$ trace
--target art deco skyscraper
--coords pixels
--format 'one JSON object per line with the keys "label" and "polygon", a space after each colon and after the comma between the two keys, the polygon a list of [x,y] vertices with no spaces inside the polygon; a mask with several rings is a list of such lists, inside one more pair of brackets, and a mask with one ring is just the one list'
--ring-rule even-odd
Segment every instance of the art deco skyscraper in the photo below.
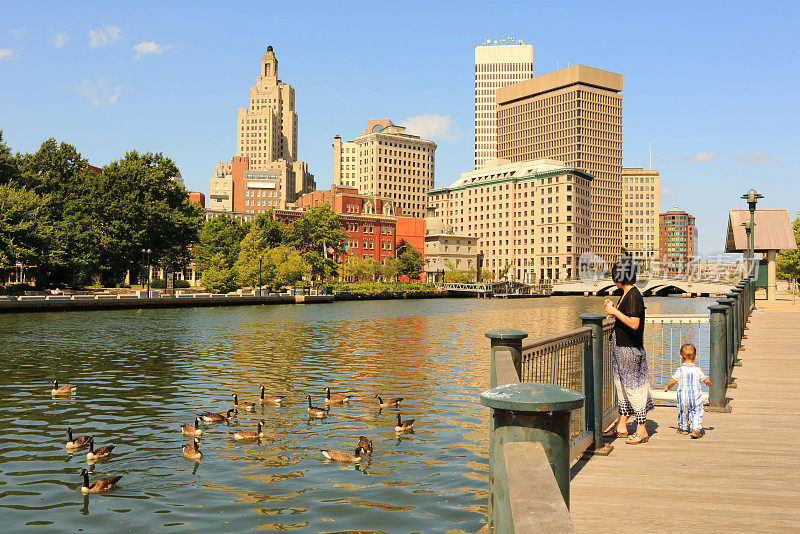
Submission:
{"label": "art deco skyscraper", "polygon": [[474,125],[475,129],[474,160],[475,169],[481,168],[486,161],[497,159],[496,140],[496,106],[495,93],[498,88],[531,78],[533,71],[533,46],[523,44],[505,44],[505,39],[498,45],[496,40],[493,45],[488,41],[484,44],[475,48]]}
{"label": "art deco skyscraper", "polygon": [[291,85],[283,83],[278,77],[278,64],[272,46],[268,46],[261,62],[260,72],[255,85],[250,88],[249,104],[248,108],[239,108],[237,115],[237,148],[236,155],[248,157],[251,166],[259,167],[270,162],[281,160],[292,162],[297,160],[297,129],[298,119],[295,110],[295,91]]}
{"label": "art deco skyscraper", "polygon": [[209,208],[213,210],[253,213],[260,213],[278,208],[284,208],[302,195],[315,190],[314,176],[308,170],[308,165],[297,157],[298,118],[295,109],[295,93],[292,86],[284,83],[278,78],[278,64],[272,46],[268,46],[262,59],[256,84],[250,88],[248,107],[237,109],[236,154],[230,161],[219,161],[213,170],[210,185]]}

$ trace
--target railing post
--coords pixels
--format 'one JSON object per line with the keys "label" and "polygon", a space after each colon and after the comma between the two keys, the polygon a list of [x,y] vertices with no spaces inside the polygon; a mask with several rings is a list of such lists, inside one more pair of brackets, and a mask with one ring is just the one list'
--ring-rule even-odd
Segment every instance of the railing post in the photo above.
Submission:
{"label": "railing post", "polygon": [[504,444],[512,442],[540,442],[546,453],[565,503],[569,507],[570,457],[569,424],[571,411],[584,406],[584,396],[576,391],[552,384],[527,382],[499,386],[481,394],[480,402],[491,409],[492,430],[493,434],[490,447],[491,491],[490,503],[492,510],[491,521],[494,533],[514,532],[506,483],[507,479],[503,451]]}
{"label": "railing post", "polygon": [[735,355],[733,351],[734,341],[733,320],[735,299],[729,298],[723,298],[721,299],[717,299],[717,303],[727,308],[725,312],[726,318],[726,362],[727,384],[728,387],[733,387],[732,371]]}
{"label": "railing post", "polygon": [[514,361],[514,365],[518,375],[521,380],[522,362],[522,340],[529,336],[527,333],[519,330],[509,329],[496,329],[486,333],[484,336],[490,339],[491,346],[490,377],[490,388],[497,387],[495,373],[495,351],[499,348],[508,349],[511,353]]}
{"label": "railing post", "polygon": [[741,365],[738,354],[741,349],[741,331],[742,309],[742,292],[740,288],[734,288],[727,296],[734,299],[734,308],[733,312],[734,326],[734,337],[733,358],[733,365],[736,366]]}
{"label": "railing post", "polygon": [[727,321],[725,314],[726,306],[712,305],[708,307],[710,311],[710,365],[709,376],[711,383],[709,394],[709,411],[731,412],[731,407],[727,404],[725,396],[727,388],[727,351],[726,347],[727,337],[726,327]]}
{"label": "railing post", "polygon": [[592,332],[591,343],[587,344],[584,351],[584,393],[586,397],[585,411],[587,423],[586,429],[593,432],[594,454],[607,455],[614,449],[611,444],[603,444],[602,436],[603,410],[603,348],[602,325],[605,315],[597,313],[587,313],[579,316],[582,321],[582,326],[591,328]]}
{"label": "railing post", "polygon": [[747,283],[743,280],[736,285],[738,286],[733,290],[739,292],[740,296],[739,308],[740,314],[739,331],[740,347],[741,345],[741,339],[745,339],[746,337],[744,333],[745,329],[746,319],[747,297]]}

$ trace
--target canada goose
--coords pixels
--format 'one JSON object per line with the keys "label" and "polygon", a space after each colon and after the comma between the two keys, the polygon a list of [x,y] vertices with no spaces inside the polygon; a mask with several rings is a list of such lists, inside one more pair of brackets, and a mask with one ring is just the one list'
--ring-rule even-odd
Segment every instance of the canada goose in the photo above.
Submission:
{"label": "canada goose", "polygon": [[67,385],[59,386],[57,379],[53,381],[53,388],[51,391],[51,395],[66,395],[71,394],[76,392],[78,385]]}
{"label": "canada goose", "polygon": [[275,404],[280,404],[286,396],[280,395],[265,395],[265,387],[262,385],[260,389],[261,393],[260,394],[260,405]]}
{"label": "canada goose", "polygon": [[397,407],[404,398],[402,397],[395,397],[389,398],[384,402],[380,396],[376,395],[375,396],[379,401],[379,407]]}
{"label": "canada goose", "polygon": [[200,426],[200,417],[196,416],[194,423],[194,425],[184,424],[180,425],[181,430],[183,435],[190,436],[200,436],[203,432]]}
{"label": "canada goose", "polygon": [[66,444],[66,449],[80,449],[88,445],[90,438],[88,435],[84,435],[73,438],[72,431],[71,427],[68,427],[67,432],[68,440]]}
{"label": "canada goose", "polygon": [[329,405],[332,404],[343,404],[344,402],[348,402],[352,399],[354,395],[343,395],[331,396],[331,392],[329,387],[326,387],[326,395],[325,404]]}
{"label": "canada goose", "polygon": [[225,413],[217,413],[205,412],[198,415],[206,422],[214,423],[218,423],[226,421],[231,418],[231,414],[236,411],[233,407]]}
{"label": "canada goose", "polygon": [[90,449],[86,456],[88,460],[96,460],[108,457],[111,453],[115,447],[114,445],[105,446],[94,450],[94,441],[93,436],[89,436],[89,447]]}
{"label": "canada goose", "polygon": [[397,414],[397,425],[395,428],[395,432],[403,432],[413,430],[413,424],[415,420],[413,419],[402,421],[400,414]]}
{"label": "canada goose", "polygon": [[369,440],[364,436],[359,436],[359,441],[357,447],[362,448],[364,451],[372,453],[373,449],[373,445],[371,440]]}
{"label": "canada goose", "polygon": [[247,429],[239,430],[229,433],[233,438],[239,440],[256,439],[264,437],[264,433],[262,431],[262,425],[266,423],[260,421],[257,426],[257,430],[255,431]]}
{"label": "canada goose", "polygon": [[241,410],[252,411],[255,405],[255,403],[247,401],[242,401],[244,402],[239,403],[238,399],[238,395],[236,393],[232,394],[234,400],[234,406],[237,410]]}
{"label": "canada goose", "polygon": [[107,477],[98,479],[90,484],[87,470],[82,468],[81,475],[83,478],[83,482],[81,489],[82,494],[94,494],[104,492],[114,488],[116,484],[123,476],[119,476]]}
{"label": "canada goose", "polygon": [[320,451],[326,459],[341,462],[359,462],[362,460],[361,453],[365,451],[361,447],[357,447],[354,452],[354,456],[345,452],[331,449],[324,449]]}
{"label": "canada goose", "polygon": [[193,460],[200,460],[202,457],[202,452],[200,451],[198,438],[195,437],[193,443],[185,444],[183,446],[183,456],[188,459]]}
{"label": "canada goose", "polygon": [[326,417],[326,412],[323,408],[313,407],[311,403],[311,399],[310,395],[307,395],[308,405],[308,413],[311,417],[322,418]]}

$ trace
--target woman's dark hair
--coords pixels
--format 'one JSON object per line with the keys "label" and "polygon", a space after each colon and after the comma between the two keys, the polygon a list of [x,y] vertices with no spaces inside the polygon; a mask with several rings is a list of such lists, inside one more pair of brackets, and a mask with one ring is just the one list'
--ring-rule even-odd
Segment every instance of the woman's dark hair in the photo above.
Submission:
{"label": "woman's dark hair", "polygon": [[632,256],[624,253],[617,262],[612,266],[612,282],[619,283],[625,285],[636,283],[637,277],[638,266]]}

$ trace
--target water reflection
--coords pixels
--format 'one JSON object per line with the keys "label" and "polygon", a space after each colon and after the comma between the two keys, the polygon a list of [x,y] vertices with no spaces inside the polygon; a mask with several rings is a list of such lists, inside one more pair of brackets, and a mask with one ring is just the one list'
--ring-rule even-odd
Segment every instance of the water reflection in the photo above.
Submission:
{"label": "water reflection", "polygon": [[[578,313],[601,310],[602,298],[555,298],[535,300],[454,300],[359,302],[314,306],[273,306],[211,309],[146,310],[0,316],[0,433],[0,507],[7,532],[50,524],[69,524],[71,529],[148,531],[170,526],[205,532],[292,529],[311,532],[441,532],[454,527],[477,532],[486,521],[488,412],[475,401],[488,382],[487,329],[510,327],[527,331],[532,338],[579,325]],[[252,412],[241,411],[222,424],[202,424],[202,462],[184,461],[180,448],[191,439],[181,434],[179,425],[192,421],[196,412],[224,412],[231,407],[233,392],[243,401],[257,401],[262,383],[269,394],[287,395],[282,405],[256,406]],[[86,463],[85,450],[71,454],[65,450],[67,425],[78,435],[93,434],[97,445],[116,444],[112,457],[89,466],[92,478],[124,474],[119,487],[103,496],[81,496],[78,472]],[[361,434],[374,442],[374,452],[357,465],[326,463],[319,449],[352,450]],[[356,395],[349,404],[329,406],[326,419],[308,418],[306,396],[322,407],[325,388]],[[681,299],[647,299],[648,311],[703,311],[708,301]],[[263,420],[263,439],[239,443],[228,434],[234,429],[253,429]],[[53,378],[80,386],[76,395],[57,398],[49,395]],[[415,420],[415,433],[395,434],[396,416]],[[374,395],[405,397],[399,408],[380,408]]]}

